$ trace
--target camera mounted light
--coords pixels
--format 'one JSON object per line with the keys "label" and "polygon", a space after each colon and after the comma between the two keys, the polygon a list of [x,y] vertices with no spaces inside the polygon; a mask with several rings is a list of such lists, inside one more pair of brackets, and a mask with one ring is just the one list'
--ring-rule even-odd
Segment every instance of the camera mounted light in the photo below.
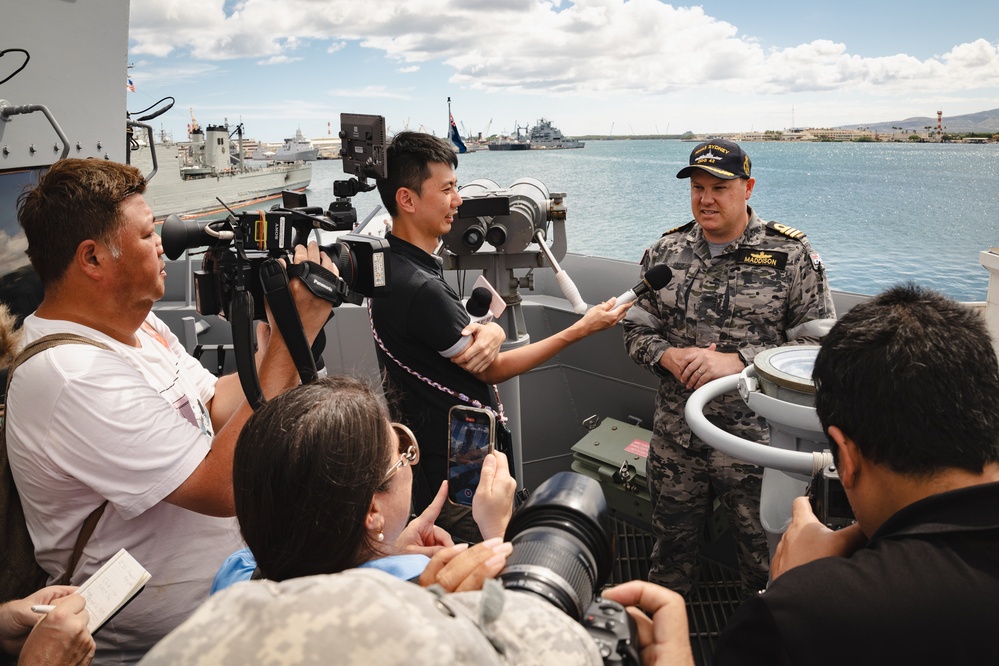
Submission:
{"label": "camera mounted light", "polygon": [[341,129],[339,135],[342,143],[341,154],[344,172],[355,176],[362,180],[367,177],[384,179],[388,177],[386,154],[387,139],[384,117],[378,115],[341,113]]}

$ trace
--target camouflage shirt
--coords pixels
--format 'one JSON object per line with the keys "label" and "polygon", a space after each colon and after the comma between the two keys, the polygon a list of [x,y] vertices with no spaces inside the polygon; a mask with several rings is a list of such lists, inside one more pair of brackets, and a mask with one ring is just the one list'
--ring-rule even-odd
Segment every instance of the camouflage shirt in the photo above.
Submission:
{"label": "camouflage shirt", "polygon": [[[667,437],[687,447],[691,434],[682,416],[683,407],[691,392],[657,363],[668,347],[705,347],[714,342],[720,352],[738,352],[747,365],[762,350],[787,343],[816,344],[836,316],[822,263],[801,231],[773,222],[763,222],[750,207],[750,219],[742,236],[728,244],[718,256],[712,258],[700,226],[694,221],[668,232],[647,251],[642,261],[642,275],[654,265],[665,264],[673,271],[671,280],[664,289],[641,296],[623,323],[625,348],[635,362],[645,366],[661,378],[657,399],[654,432],[657,437]],[[718,417],[736,435],[759,429],[756,419],[737,395],[729,394],[710,403],[705,415]]]}
{"label": "camouflage shirt", "polygon": [[373,569],[353,569],[337,574],[312,576],[277,582],[263,580],[240,582],[210,598],[188,619],[153,648],[140,663],[152,666],[179,664],[213,666],[320,664],[398,666],[414,664],[493,665],[541,666],[551,664],[602,665],[597,646],[583,626],[540,597],[528,593],[504,590],[496,580],[488,579],[481,591],[444,594],[438,587],[424,588]]}

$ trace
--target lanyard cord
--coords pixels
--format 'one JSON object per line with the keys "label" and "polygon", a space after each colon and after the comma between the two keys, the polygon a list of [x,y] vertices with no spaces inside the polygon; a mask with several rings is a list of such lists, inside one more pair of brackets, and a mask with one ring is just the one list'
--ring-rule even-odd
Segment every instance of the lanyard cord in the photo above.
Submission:
{"label": "lanyard cord", "polygon": [[425,383],[461,401],[478,408],[485,409],[493,413],[504,425],[507,421],[496,384],[490,385],[494,393],[498,407],[498,410],[466,395],[455,391],[440,383],[426,377],[405,365],[393,355],[386,347],[377,332],[373,321],[370,298],[368,304],[368,311],[370,327],[375,341],[384,354],[405,371]]}

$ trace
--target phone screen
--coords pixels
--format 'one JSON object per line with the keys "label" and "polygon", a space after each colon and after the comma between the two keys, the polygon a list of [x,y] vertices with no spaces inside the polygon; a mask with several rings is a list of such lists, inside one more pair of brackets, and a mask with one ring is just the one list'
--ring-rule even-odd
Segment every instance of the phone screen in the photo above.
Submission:
{"label": "phone screen", "polygon": [[494,418],[490,412],[476,408],[461,406],[454,406],[449,413],[448,497],[452,503],[465,506],[471,506],[473,497],[479,482],[483,459],[493,450]]}

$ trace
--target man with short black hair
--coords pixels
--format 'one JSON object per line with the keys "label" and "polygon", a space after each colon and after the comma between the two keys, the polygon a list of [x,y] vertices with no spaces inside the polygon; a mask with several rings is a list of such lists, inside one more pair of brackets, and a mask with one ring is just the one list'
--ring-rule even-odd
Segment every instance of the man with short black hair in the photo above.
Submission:
{"label": "man with short black hair", "polygon": [[[858,523],[834,532],[818,522],[806,497],[794,499],[792,521],[776,551],[769,589],[745,601],[723,630],[712,662],[718,666],[825,666],[983,664],[996,662],[995,625],[999,583],[999,363],[983,318],[971,308],[913,285],[896,287],[848,311],[824,338],[814,366],[817,414],[830,441],[837,470]],[[644,664],[693,665],[686,632],[686,610],[675,593],[649,583],[633,582],[604,592],[604,596],[655,613],[653,620],[631,609],[640,627]]]}
{"label": "man with short black hair", "polygon": [[[425,133],[401,132],[393,138],[386,152],[388,176],[377,183],[383,204],[392,217],[392,231],[387,237],[391,247],[392,292],[389,297],[369,300],[372,327],[387,395],[396,401],[403,421],[412,428],[423,448],[420,464],[416,467],[413,489],[416,512],[428,506],[447,476],[448,412],[451,406],[462,404],[485,408],[495,413],[500,429],[503,415],[495,385],[541,364],[577,340],[613,325],[622,319],[630,306],[613,309],[613,299],[595,306],[570,327],[532,344],[499,353],[506,332],[496,323],[472,323],[463,303],[444,278],[441,260],[433,253],[439,241],[450,229],[461,200],[454,171],[458,158],[446,141]],[[439,523],[458,539],[478,540],[478,532],[467,509],[447,503]]]}
{"label": "man with short black hair", "polygon": [[933,292],[911,285],[893,288],[847,312],[825,338],[815,362],[816,412],[831,442],[838,473],[858,523],[835,533],[817,521],[806,498],[795,499],[792,522],[775,555],[771,588],[744,603],[723,632],[714,664],[978,664],[995,662],[995,623],[999,584],[999,364],[983,319],[973,310]]}
{"label": "man with short black hair", "polygon": [[[747,595],[765,586],[768,577],[768,548],[758,512],[762,469],[721,453],[692,434],[683,417],[684,404],[692,391],[719,377],[738,373],[764,349],[790,343],[815,343],[836,316],[822,264],[802,232],[779,223],[762,221],[748,203],[755,186],[750,157],[733,141],[715,139],[697,145],[676,177],[690,179],[690,199],[694,220],[669,231],[644,254],[641,274],[662,263],[671,268],[673,278],[665,288],[642,296],[624,322],[626,350],[633,359],[660,378],[648,465],[648,480],[653,503],[653,523],[657,537],[649,579],[686,595],[697,580],[699,548],[714,495],[719,499],[735,537],[743,590]],[[764,443],[768,438],[765,423],[735,394],[712,401],[705,415],[732,434]]]}

